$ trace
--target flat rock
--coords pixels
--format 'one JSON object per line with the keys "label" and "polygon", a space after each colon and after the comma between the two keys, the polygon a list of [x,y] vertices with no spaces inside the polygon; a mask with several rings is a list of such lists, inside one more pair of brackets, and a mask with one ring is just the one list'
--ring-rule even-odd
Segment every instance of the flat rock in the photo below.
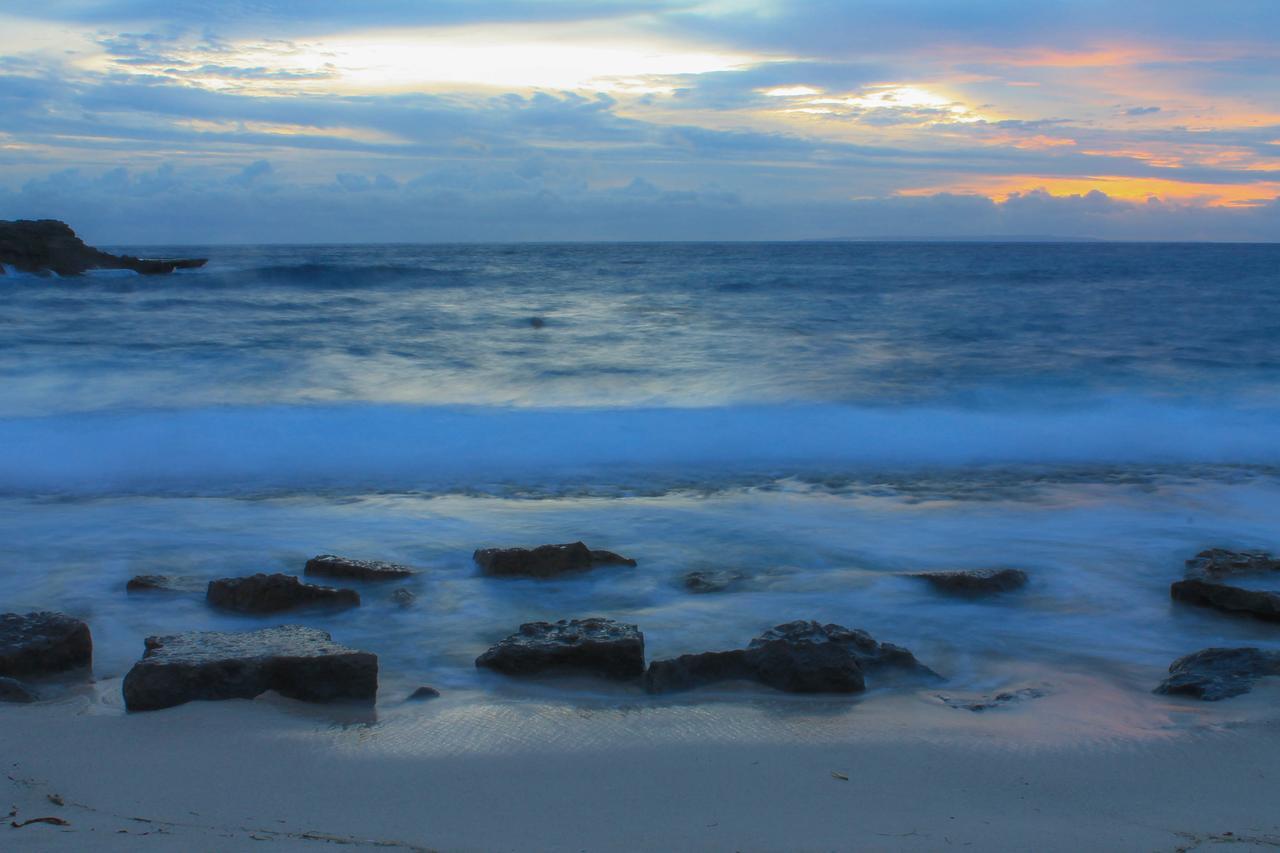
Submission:
{"label": "flat rock", "polygon": [[708,593],[724,591],[743,578],[742,574],[734,571],[724,570],[717,571],[693,571],[683,575],[683,585],[688,591],[696,593]]}
{"label": "flat rock", "polygon": [[1184,695],[1207,701],[1216,701],[1249,692],[1260,677],[1280,675],[1280,652],[1266,651],[1251,647],[1236,648],[1208,648],[1177,659],[1169,668],[1170,675],[1153,691],[1160,694]]}
{"label": "flat rock", "polygon": [[167,274],[175,270],[201,267],[206,263],[206,259],[140,259],[135,257],[111,255],[86,245],[67,224],[56,220],[17,220],[13,221],[0,221],[0,263],[13,265],[19,271],[38,273],[52,272],[62,276],[79,275],[91,269],[127,269],[143,274]]}
{"label": "flat rock", "polygon": [[38,697],[31,689],[18,680],[6,677],[0,677],[0,703],[6,703],[25,704],[35,702]]}
{"label": "flat rock", "polygon": [[601,618],[525,623],[518,631],[490,648],[476,659],[476,666],[490,669],[510,675],[531,675],[551,671],[577,671],[609,678],[622,679],[640,677],[644,672],[644,637],[636,626]]}
{"label": "flat rock", "polygon": [[534,548],[488,548],[476,550],[473,555],[474,560],[484,574],[491,576],[549,578],[568,573],[581,572],[605,565],[637,566],[636,561],[608,551],[590,549],[581,541],[572,543],[555,545],[544,545]]}
{"label": "flat rock", "polygon": [[1255,550],[1241,551],[1216,548],[1203,551],[1186,562],[1187,571],[1211,577],[1217,577],[1227,575],[1255,573],[1270,571],[1280,571],[1280,560],[1267,552]]}
{"label": "flat rock", "polygon": [[139,575],[130,579],[126,585],[126,590],[131,593],[144,592],[189,593],[199,593],[207,590],[207,581],[199,578],[184,576],[154,575]]}
{"label": "flat rock", "polygon": [[89,666],[92,661],[92,641],[89,629],[84,622],[64,614],[52,612],[37,612],[23,615],[11,613],[0,615],[0,676],[44,675]]}
{"label": "flat rock", "polygon": [[300,626],[284,626],[237,633],[199,632],[147,638],[145,655],[127,674],[122,688],[127,709],[133,711],[158,710],[197,700],[251,699],[271,689],[289,698],[312,702],[343,700],[373,701],[377,692],[378,662],[376,655],[335,644],[327,632]]}
{"label": "flat rock", "polygon": [[358,560],[332,555],[319,555],[307,561],[304,573],[308,575],[369,581],[403,579],[411,576],[415,573],[413,569],[405,566],[386,562]]}
{"label": "flat rock", "polygon": [[350,608],[360,605],[360,595],[354,590],[304,584],[296,577],[283,574],[261,574],[240,578],[226,578],[212,581],[208,584],[207,601],[214,606],[245,613],[272,613],[302,607]]}
{"label": "flat rock", "polygon": [[1172,599],[1196,605],[1214,608],[1225,612],[1249,615],[1269,621],[1280,621],[1280,593],[1260,590],[1255,590],[1193,578],[1172,583],[1170,590]]}
{"label": "flat rock", "polygon": [[1028,581],[1028,573],[1019,569],[1007,568],[1003,569],[988,569],[945,571],[912,573],[908,576],[926,581],[939,591],[955,595],[974,596],[1011,591],[1025,586]]}
{"label": "flat rock", "polygon": [[850,693],[865,690],[865,674],[894,670],[901,674],[936,679],[938,675],[919,662],[909,650],[889,643],[879,643],[865,631],[811,621],[797,621],[777,626],[751,641],[746,649],[685,655],[673,659],[654,661],[645,674],[645,688],[653,694],[688,689],[724,680],[753,680],[787,692],[816,693]]}

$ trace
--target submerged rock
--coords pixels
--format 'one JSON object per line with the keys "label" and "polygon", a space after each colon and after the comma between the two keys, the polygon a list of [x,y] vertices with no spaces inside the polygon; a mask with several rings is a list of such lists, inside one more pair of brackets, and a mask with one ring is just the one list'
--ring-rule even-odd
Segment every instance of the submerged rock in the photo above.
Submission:
{"label": "submerged rock", "polygon": [[1245,614],[1270,621],[1280,621],[1280,593],[1250,589],[1193,578],[1175,582],[1171,585],[1170,594],[1173,599],[1200,606],[1210,607],[1227,612]]}
{"label": "submerged rock", "polygon": [[38,697],[33,691],[20,681],[6,677],[0,677],[0,703],[28,704],[36,701]]}
{"label": "submerged rock", "polygon": [[732,571],[723,570],[719,571],[692,571],[683,576],[683,586],[691,592],[700,593],[707,593],[724,591],[743,578],[742,574]]}
{"label": "submerged rock", "polygon": [[131,593],[140,592],[194,593],[204,592],[207,588],[207,581],[193,577],[158,575],[139,575],[130,579],[126,585],[126,590]]}
{"label": "submerged rock", "polygon": [[207,601],[214,606],[245,613],[270,613],[301,607],[349,608],[360,605],[360,595],[353,590],[318,586],[303,583],[296,577],[283,574],[259,574],[247,577],[218,579],[208,583]]}
{"label": "submerged rock", "polygon": [[938,695],[938,697],[943,703],[952,708],[967,710],[974,712],[981,712],[1048,695],[1045,690],[1037,688],[1022,688],[1017,690],[998,693],[991,697],[984,697],[977,699],[964,699]]}
{"label": "submerged rock", "polygon": [[371,653],[354,650],[335,643],[326,632],[299,626],[282,626],[239,633],[199,632],[147,638],[145,655],[127,674],[122,687],[126,706],[131,711],[159,710],[197,700],[251,699],[271,689],[289,698],[312,702],[340,700],[374,700],[377,691],[378,659]]}
{"label": "submerged rock", "polygon": [[474,560],[484,574],[495,576],[514,576],[548,578],[567,573],[585,571],[604,565],[614,565],[637,566],[636,561],[608,551],[589,549],[582,541],[565,544],[540,546],[532,549],[520,548],[489,548],[476,550],[473,555]]}
{"label": "submerged rock", "polygon": [[141,259],[129,256],[112,255],[85,245],[67,224],[54,220],[18,220],[14,221],[0,221],[0,264],[9,264],[21,271],[34,273],[51,272],[64,276],[79,275],[91,269],[127,269],[143,274],[167,274],[175,270],[202,267],[207,259]]}
{"label": "submerged rock", "polygon": [[601,618],[590,618],[579,620],[561,620],[555,623],[537,622],[523,624],[518,631],[490,648],[476,659],[476,666],[490,669],[510,675],[530,675],[556,670],[573,670],[615,679],[637,678],[644,673],[644,638],[636,626]]}
{"label": "submerged rock", "polygon": [[424,701],[435,698],[438,698],[441,694],[439,690],[430,686],[420,686],[407,697],[406,701]]}
{"label": "submerged rock", "polygon": [[1019,569],[995,569],[963,570],[912,573],[908,576],[926,581],[939,591],[951,594],[972,596],[1011,591],[1025,586],[1028,581],[1028,573]]}
{"label": "submerged rock", "polygon": [[393,591],[391,595],[391,600],[402,608],[406,608],[412,606],[416,600],[416,596],[411,590],[402,587]]}
{"label": "submerged rock", "polygon": [[1189,572],[1210,576],[1253,573],[1269,571],[1280,571],[1280,559],[1273,557],[1270,553],[1255,550],[1245,551],[1234,551],[1226,549],[1215,548],[1203,551],[1185,563]]}
{"label": "submerged rock", "polygon": [[304,574],[309,575],[370,581],[401,579],[409,577],[415,573],[413,569],[402,565],[379,561],[365,561],[330,555],[320,555],[306,562]]}
{"label": "submerged rock", "polygon": [[1184,695],[1207,701],[1216,701],[1249,692],[1260,677],[1280,675],[1280,652],[1266,651],[1251,647],[1236,648],[1208,648],[1177,659],[1169,668],[1170,675],[1153,691],[1160,694]]}
{"label": "submerged rock", "polygon": [[865,690],[865,674],[891,669],[916,677],[938,678],[937,674],[922,664],[907,649],[888,643],[879,643],[865,631],[811,621],[796,621],[778,626],[753,639],[746,649],[685,655],[672,659],[652,662],[645,676],[645,687],[651,694],[683,690],[719,681],[741,679],[753,680],[787,692],[851,693]]}
{"label": "submerged rock", "polygon": [[52,612],[38,612],[22,615],[13,613],[0,615],[0,676],[44,675],[89,666],[92,661],[92,638],[88,627],[84,622],[64,614]]}

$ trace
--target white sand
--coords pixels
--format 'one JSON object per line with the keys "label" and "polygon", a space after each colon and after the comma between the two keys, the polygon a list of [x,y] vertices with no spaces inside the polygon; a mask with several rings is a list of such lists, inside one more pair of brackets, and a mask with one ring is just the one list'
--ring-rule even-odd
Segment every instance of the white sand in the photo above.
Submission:
{"label": "white sand", "polygon": [[5,805],[14,805],[17,820],[56,815],[71,825],[0,826],[0,851],[413,849],[511,851],[1134,850],[1209,849],[1230,841],[1232,850],[1280,848],[1280,726],[1265,721],[1280,695],[1273,686],[1216,707],[1112,691],[1066,680],[1051,697],[983,715],[944,708],[926,694],[875,696],[857,705],[807,700],[580,706],[495,700],[477,693],[410,705],[384,699],[376,723],[351,722],[353,714],[275,699],[195,704],[157,713],[125,715],[118,708],[118,681],[98,684],[95,693],[34,706],[0,706],[0,747]]}

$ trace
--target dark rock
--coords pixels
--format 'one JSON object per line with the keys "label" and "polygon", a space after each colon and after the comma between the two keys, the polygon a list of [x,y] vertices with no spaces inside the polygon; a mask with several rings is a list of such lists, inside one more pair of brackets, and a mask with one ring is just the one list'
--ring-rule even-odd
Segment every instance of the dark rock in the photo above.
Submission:
{"label": "dark rock", "polygon": [[787,692],[851,693],[865,689],[865,674],[892,668],[917,677],[938,678],[937,674],[920,663],[910,651],[892,644],[876,642],[867,632],[809,621],[797,621],[777,626],[751,641],[747,649],[687,655],[652,663],[645,675],[645,689],[653,693],[683,690],[719,681],[737,679],[754,680]]}
{"label": "dark rock", "polygon": [[198,578],[190,577],[159,575],[138,575],[129,580],[125,587],[129,593],[140,592],[197,593],[205,591],[207,587],[207,582]]}
{"label": "dark rock", "polygon": [[145,639],[146,654],[126,675],[123,686],[125,704],[130,711],[158,710],[197,700],[251,699],[271,689],[289,698],[315,703],[345,699],[373,701],[377,692],[378,662],[376,655],[348,648],[332,642],[329,633],[301,626],[283,626],[240,633],[197,632]]}
{"label": "dark rock", "polygon": [[1235,551],[1216,548],[1203,551],[1185,563],[1189,572],[1210,576],[1216,576],[1274,571],[1280,571],[1280,560],[1263,551]]}
{"label": "dark rock", "polygon": [[401,579],[412,576],[415,572],[410,567],[386,562],[357,560],[331,555],[321,555],[308,560],[305,566],[305,574],[309,575],[370,581]]}
{"label": "dark rock", "polygon": [[549,578],[565,573],[586,571],[602,565],[617,565],[636,566],[636,561],[608,551],[589,549],[584,543],[580,542],[556,545],[544,545],[532,549],[520,548],[494,548],[480,549],[474,552],[473,559],[484,574],[495,576],[519,576],[541,578]]}
{"label": "dark rock", "polygon": [[1238,648],[1208,648],[1177,659],[1169,668],[1170,675],[1154,691],[1159,694],[1184,695],[1207,701],[1216,701],[1249,692],[1257,679],[1267,676],[1280,675],[1280,652],[1266,651],[1251,647]]}
{"label": "dark rock", "polygon": [[908,576],[927,581],[937,590],[951,594],[972,596],[1011,591],[1025,586],[1029,580],[1027,574],[1023,570],[1006,568],[1007,569],[989,569],[914,573]]}
{"label": "dark rock", "polygon": [[1251,615],[1269,621],[1280,621],[1280,593],[1267,591],[1253,590],[1193,578],[1175,582],[1171,585],[1170,592],[1173,599],[1196,605],[1210,607],[1228,612]]}
{"label": "dark rock", "polygon": [[406,701],[423,701],[439,697],[441,695],[440,691],[433,687],[427,686],[421,686],[408,696]]}
{"label": "dark rock", "polygon": [[954,698],[942,695],[937,696],[942,702],[952,708],[968,710],[974,712],[980,712],[1009,705],[1018,702],[1042,697],[1047,695],[1047,691],[1037,688],[1023,688],[1013,691],[1001,692],[992,697],[983,697],[977,700]]}
{"label": "dark rock", "polygon": [[0,263],[9,264],[21,271],[37,273],[52,272],[65,276],[78,275],[90,269],[128,269],[143,274],[167,274],[175,270],[201,267],[206,263],[206,259],[149,260],[126,256],[111,255],[85,245],[67,224],[54,220],[18,220],[14,221],[0,221]]}
{"label": "dark rock", "polygon": [[304,584],[296,577],[283,574],[260,574],[242,578],[228,578],[211,581],[208,586],[207,601],[214,606],[245,613],[271,613],[301,607],[349,608],[360,605],[360,597],[354,590],[333,588]]}
{"label": "dark rock", "polygon": [[723,591],[727,589],[744,576],[739,573],[730,571],[692,571],[683,576],[683,585],[687,590],[697,593],[707,593]]}
{"label": "dark rock", "polygon": [[88,626],[83,622],[63,614],[51,612],[0,615],[0,676],[42,675],[88,666],[92,663],[92,640]]}
{"label": "dark rock", "polygon": [[638,677],[644,673],[644,638],[635,625],[624,624],[601,618],[590,618],[581,620],[525,623],[518,633],[510,636],[493,646],[477,658],[475,666],[488,668],[510,675],[529,675],[554,670],[575,670],[610,678],[622,679]]}
{"label": "dark rock", "polygon": [[410,590],[406,588],[398,588],[392,592],[391,597],[392,601],[401,607],[406,608],[412,606],[416,599],[416,595]]}
{"label": "dark rock", "polygon": [[11,678],[0,677],[0,703],[6,703],[25,704],[35,702],[38,696],[21,682]]}
{"label": "dark rock", "polygon": [[543,318],[535,316],[530,318],[529,323],[532,328],[537,329],[545,328],[546,323]]}

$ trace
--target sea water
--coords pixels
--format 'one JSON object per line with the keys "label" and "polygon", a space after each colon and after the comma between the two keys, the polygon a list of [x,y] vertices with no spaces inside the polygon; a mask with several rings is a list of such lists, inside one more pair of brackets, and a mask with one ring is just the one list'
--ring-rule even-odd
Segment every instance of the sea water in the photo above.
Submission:
{"label": "sea water", "polygon": [[[116,678],[139,656],[146,634],[304,622],[381,656],[384,683],[573,698],[597,687],[516,683],[474,669],[474,656],[525,621],[601,615],[640,625],[650,658],[740,646],[769,626],[798,618],[836,622],[910,648],[960,692],[991,691],[1060,673],[1090,673],[1145,694],[1173,658],[1210,645],[1280,646],[1274,626],[1170,602],[1168,586],[1203,547],[1280,548],[1280,245],[792,244],[122,247],[137,255],[210,256],[207,268],[168,276],[0,277],[0,610],[61,609],[89,619],[96,635],[98,676]],[[213,612],[197,598],[125,595],[131,575],[166,573],[206,578],[300,569],[320,552],[414,565],[413,606],[398,607],[388,586],[363,585],[361,609],[259,619]],[[473,548],[581,540],[637,558],[639,565],[544,581],[478,577]],[[1009,566],[1027,570],[1026,590],[977,600],[945,598],[907,572]],[[693,594],[680,579],[695,570],[731,570],[742,577],[723,593]]]}

